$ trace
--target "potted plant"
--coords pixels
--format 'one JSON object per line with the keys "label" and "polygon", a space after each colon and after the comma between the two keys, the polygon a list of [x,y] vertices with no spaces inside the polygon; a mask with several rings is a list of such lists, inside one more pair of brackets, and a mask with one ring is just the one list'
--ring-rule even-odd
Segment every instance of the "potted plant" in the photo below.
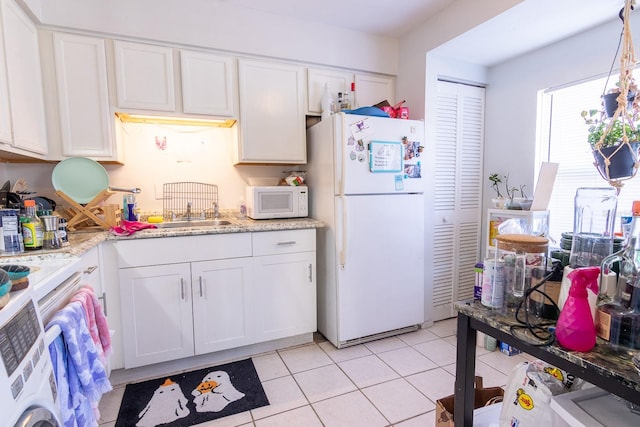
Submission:
{"label": "potted plant", "polygon": [[507,201],[506,205],[507,209],[517,210],[521,209],[520,204],[520,199],[515,197],[516,193],[520,190],[514,186],[509,186],[508,180],[509,176],[507,174],[505,177],[505,185],[507,196]]}
{"label": "potted plant", "polygon": [[502,182],[502,177],[498,173],[494,173],[489,176],[488,180],[492,183],[491,185],[496,193],[496,197],[491,199],[493,206],[496,208],[504,209],[506,201],[500,191],[500,185]]}
{"label": "potted plant", "polygon": [[520,188],[520,192],[522,199],[520,202],[520,205],[521,209],[525,210],[529,210],[532,206],[533,200],[529,198],[525,191],[525,189],[526,185],[521,185]]}
{"label": "potted plant", "polygon": [[[615,97],[617,106],[612,115],[608,115],[605,108],[606,95],[603,95],[601,110],[582,111],[582,116],[589,127],[588,141],[591,147],[595,160],[594,164],[602,177],[619,190],[622,185],[621,181],[634,177],[640,164],[639,160],[640,134],[637,127],[640,109],[640,101],[637,95],[637,88],[633,75],[633,69],[636,64],[629,18],[634,0],[625,0],[625,6],[620,12],[620,17],[623,22],[623,30],[621,34],[620,69],[619,80],[616,84],[617,87],[609,97]],[[631,102],[631,109],[626,108]]]}
{"label": "potted plant", "polygon": [[617,112],[609,119],[604,109],[584,111],[581,114],[585,122],[589,126],[587,139],[593,152],[596,166],[602,177],[607,180],[616,180],[627,179],[635,175],[639,156],[640,142],[640,128],[638,128],[637,116],[640,109],[634,107],[629,111]]}

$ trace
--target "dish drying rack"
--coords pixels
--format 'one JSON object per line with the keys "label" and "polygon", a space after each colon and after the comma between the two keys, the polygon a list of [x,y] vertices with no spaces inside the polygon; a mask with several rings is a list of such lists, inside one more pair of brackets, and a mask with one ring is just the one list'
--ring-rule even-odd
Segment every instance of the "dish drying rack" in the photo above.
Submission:
{"label": "dish drying rack", "polygon": [[165,221],[215,218],[218,214],[218,186],[213,184],[209,184],[197,182],[175,182],[163,184],[163,217]]}

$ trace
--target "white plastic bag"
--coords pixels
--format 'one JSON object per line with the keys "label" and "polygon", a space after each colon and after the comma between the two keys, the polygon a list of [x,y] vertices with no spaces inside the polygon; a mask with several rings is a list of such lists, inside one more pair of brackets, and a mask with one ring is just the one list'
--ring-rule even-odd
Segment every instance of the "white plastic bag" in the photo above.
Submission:
{"label": "white plastic bag", "polygon": [[552,366],[542,361],[538,360],[531,362],[522,362],[515,367],[509,376],[505,390],[503,405],[500,415],[500,427],[538,427],[551,425],[552,419],[552,410],[550,404],[551,396],[582,389],[587,383],[562,370]]}

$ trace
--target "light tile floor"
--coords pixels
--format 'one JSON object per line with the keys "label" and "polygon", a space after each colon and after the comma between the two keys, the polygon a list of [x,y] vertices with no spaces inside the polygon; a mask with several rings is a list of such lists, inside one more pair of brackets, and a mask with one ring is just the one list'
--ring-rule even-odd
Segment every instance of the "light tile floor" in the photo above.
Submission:
{"label": "light tile floor", "polygon": [[[430,328],[339,350],[320,336],[314,343],[254,356],[253,361],[271,405],[202,424],[206,427],[274,427],[278,426],[333,427],[395,427],[435,426],[435,403],[437,399],[453,394],[454,389],[456,345],[456,318],[437,322]],[[485,387],[504,386],[511,369],[519,362],[532,359],[526,354],[507,356],[498,351],[490,352],[479,346],[477,352],[476,374],[483,377]],[[103,397],[100,404],[101,426],[114,427],[124,390],[122,384]]]}

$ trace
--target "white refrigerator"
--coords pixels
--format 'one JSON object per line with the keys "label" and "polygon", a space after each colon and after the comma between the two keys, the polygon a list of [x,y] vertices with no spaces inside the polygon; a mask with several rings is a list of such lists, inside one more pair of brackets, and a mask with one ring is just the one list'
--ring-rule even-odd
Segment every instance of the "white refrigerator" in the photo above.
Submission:
{"label": "white refrigerator", "polygon": [[311,127],[307,130],[308,160],[306,180],[310,188],[310,216],[325,222],[326,227],[318,231],[318,330],[338,348],[344,347],[416,329],[425,320],[424,281],[424,184],[422,167],[424,136],[424,123],[419,121],[337,113]]}

